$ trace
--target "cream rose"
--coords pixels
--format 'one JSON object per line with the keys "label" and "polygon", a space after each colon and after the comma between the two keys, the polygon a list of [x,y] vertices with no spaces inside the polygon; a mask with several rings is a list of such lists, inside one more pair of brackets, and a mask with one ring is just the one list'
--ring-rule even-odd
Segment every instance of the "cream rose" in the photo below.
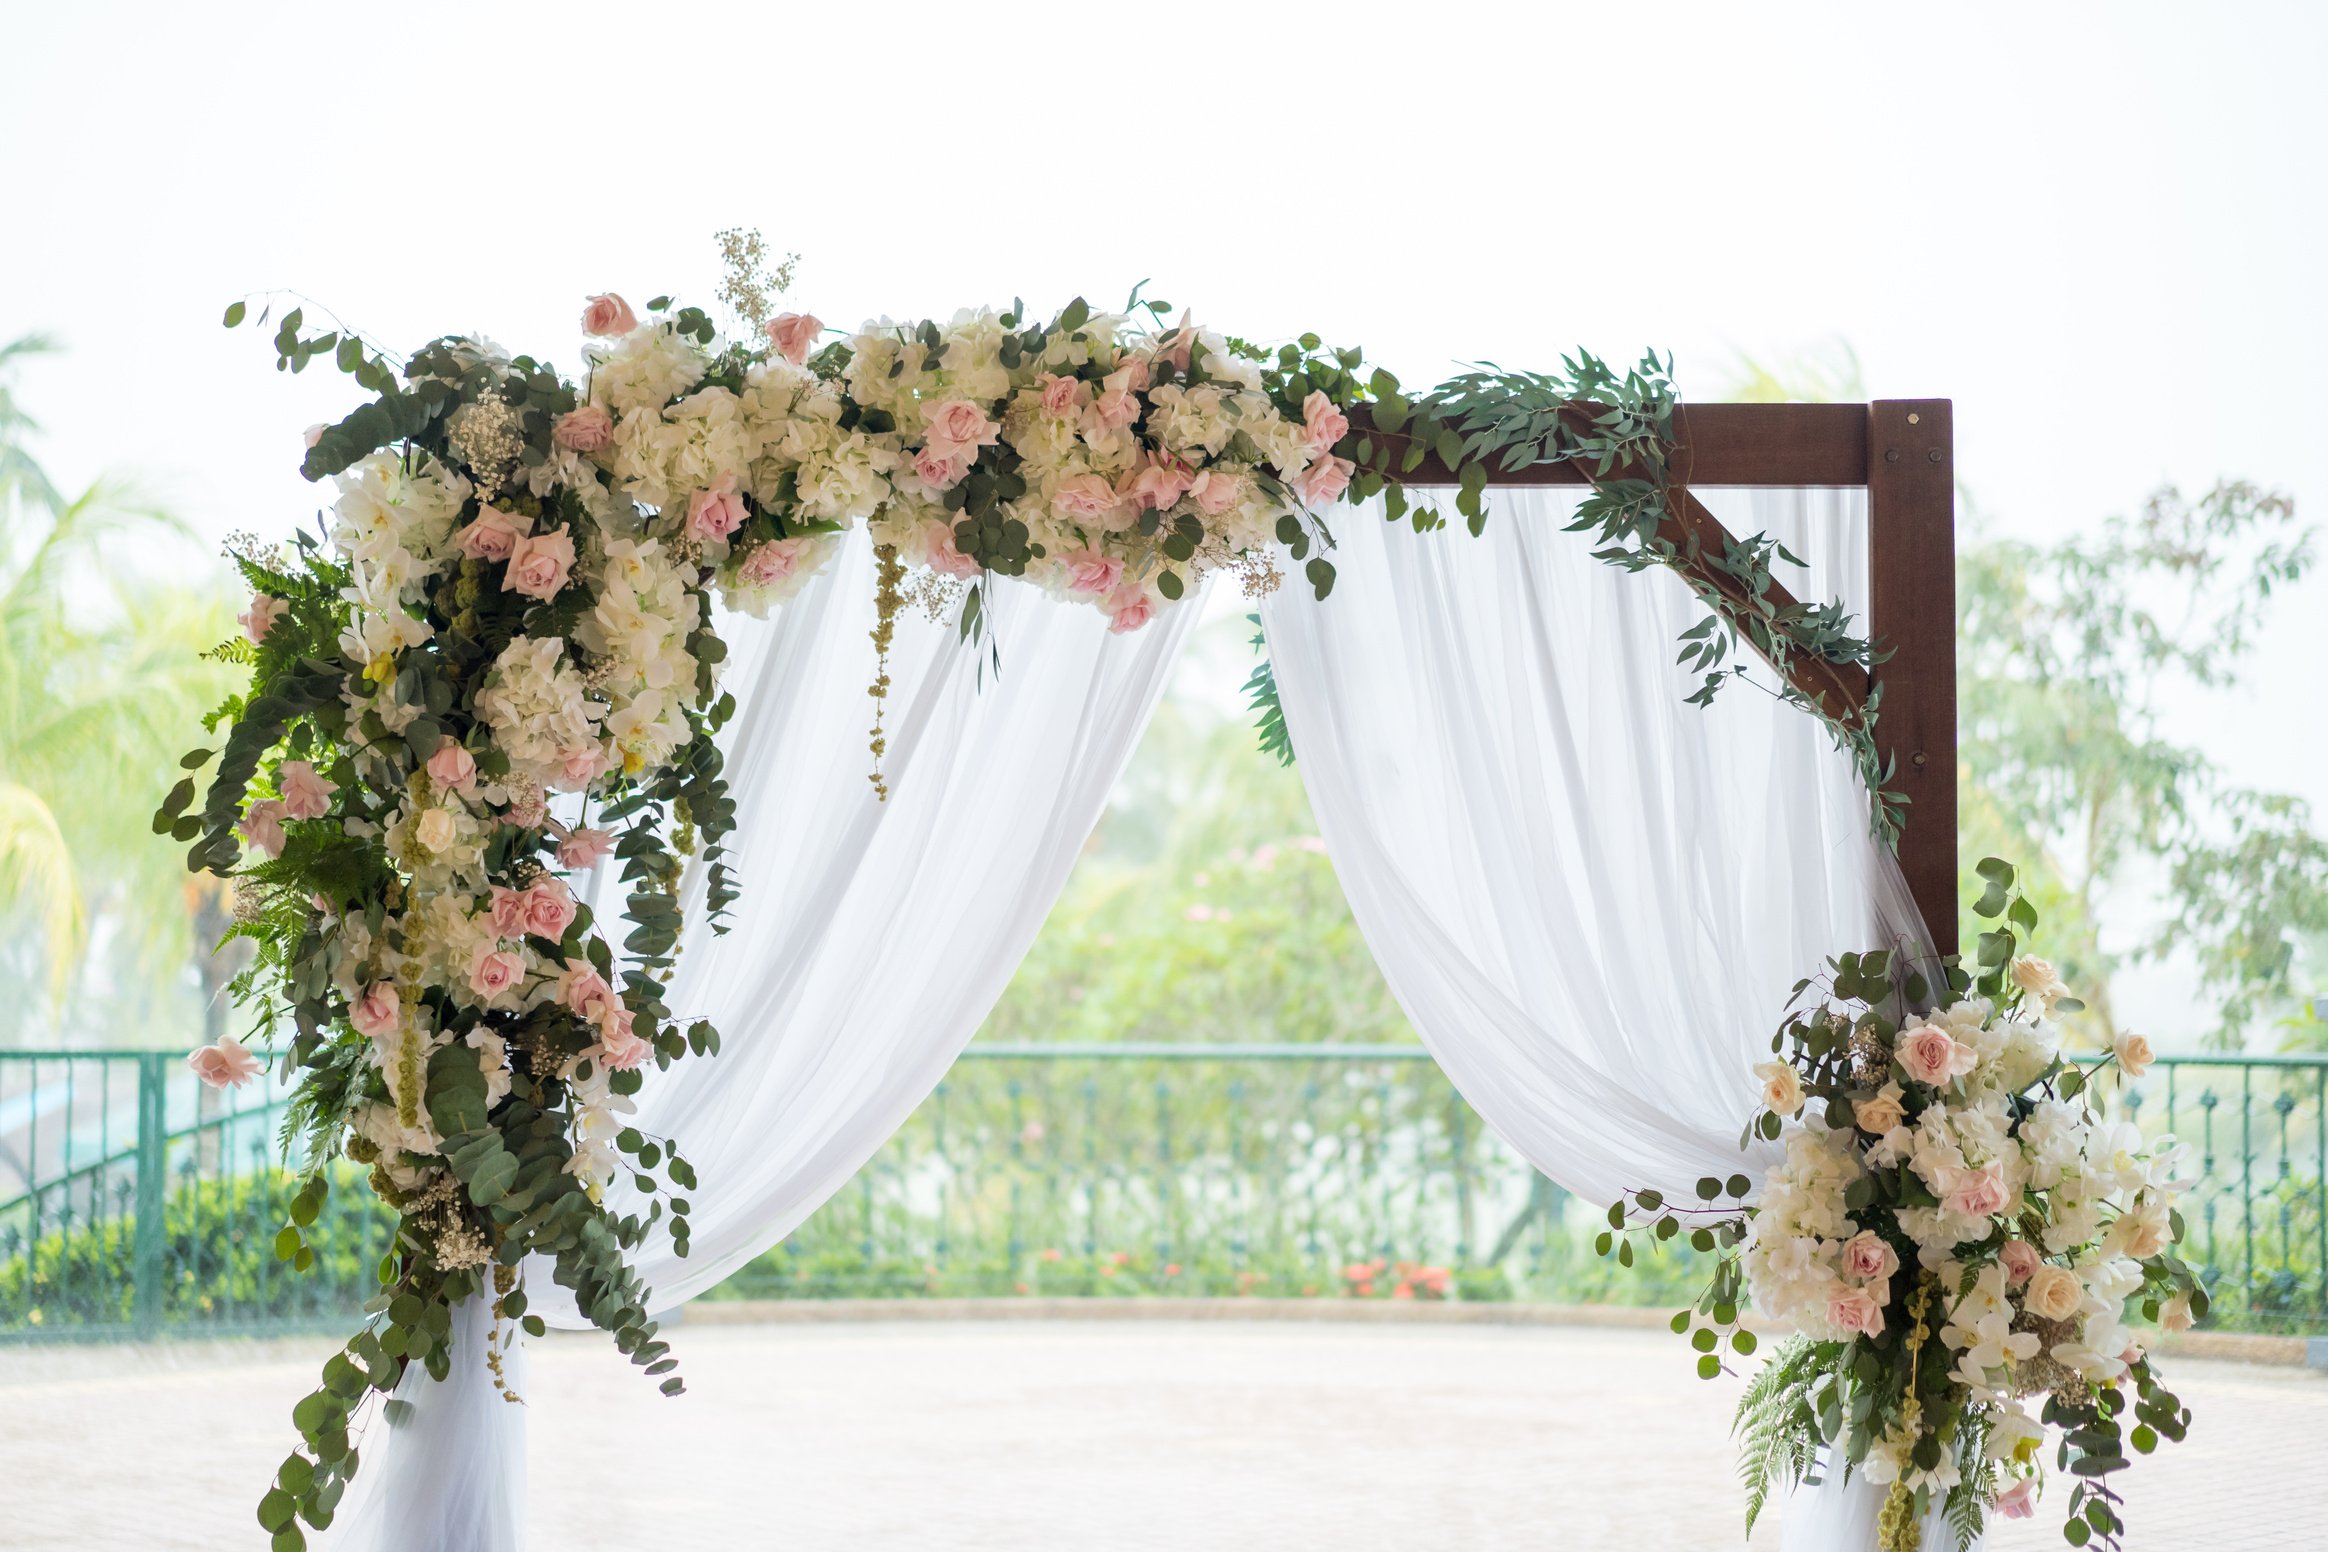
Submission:
{"label": "cream rose", "polygon": [[2113,1051],[2120,1070],[2126,1078],[2138,1078],[2150,1067],[2155,1059],[2153,1050],[2146,1037],[2127,1030],[2119,1034],[2113,1042]]}
{"label": "cream rose", "polygon": [[2033,1316],[2052,1321],[2066,1320],[2077,1313],[2083,1301],[2083,1288],[2076,1274],[2066,1267],[2049,1263],[2039,1266],[2031,1276],[2024,1295],[2024,1306]]}
{"label": "cream rose", "polygon": [[1798,1074],[1790,1063],[1774,1060],[1757,1064],[1752,1071],[1762,1085],[1761,1098],[1765,1108],[1780,1115],[1794,1115],[1800,1111],[1804,1103],[1804,1094]]}
{"label": "cream rose", "polygon": [[1902,1124],[1905,1118],[1902,1090],[1896,1082],[1887,1082],[1875,1095],[1853,1101],[1854,1119],[1859,1130],[1878,1136],[1885,1134]]}

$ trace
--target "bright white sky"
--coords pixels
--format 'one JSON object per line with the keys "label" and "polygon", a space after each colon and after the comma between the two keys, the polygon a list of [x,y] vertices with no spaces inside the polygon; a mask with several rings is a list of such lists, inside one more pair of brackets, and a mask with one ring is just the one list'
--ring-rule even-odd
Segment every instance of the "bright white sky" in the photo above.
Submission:
{"label": "bright white sky", "polygon": [[[2328,512],[2328,212],[2328,5],[2235,5],[1265,5],[1097,6],[443,5],[15,6],[0,56],[0,159],[12,187],[0,265],[0,336],[50,331],[71,353],[25,374],[60,478],[131,471],[209,534],[282,531],[320,504],[295,471],[301,427],[346,412],[353,384],[318,364],[300,381],[276,376],[263,338],[217,327],[228,299],[293,287],[398,349],[453,331],[570,361],[580,300],[596,290],[711,298],[716,228],[751,225],[804,256],[795,302],[837,324],[1020,297],[1045,310],[1078,291],[1117,304],[1133,282],[1254,338],[1314,331],[1427,381],[1458,359],[1545,366],[1577,343],[1618,359],[1670,348],[1687,392],[1716,398],[1740,350],[1774,358],[1840,337],[1857,347],[1874,394],[1955,399],[1962,475],[1997,522],[2056,535],[2130,508],[2156,483],[2239,475],[2291,491],[2314,516]],[[2304,792],[2328,813],[2327,576],[2280,607],[2258,686],[2190,709],[2188,727],[2247,781]]]}

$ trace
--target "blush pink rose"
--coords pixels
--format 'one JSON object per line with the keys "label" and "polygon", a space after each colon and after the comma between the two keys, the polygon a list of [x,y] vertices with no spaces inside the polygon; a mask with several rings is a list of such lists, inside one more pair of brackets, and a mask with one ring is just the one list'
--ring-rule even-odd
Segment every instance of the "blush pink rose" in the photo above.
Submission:
{"label": "blush pink rose", "polygon": [[1332,503],[1346,492],[1356,467],[1352,461],[1329,455],[1314,460],[1296,477],[1293,483],[1304,504],[1312,507]]}
{"label": "blush pink rose", "polygon": [[1846,1274],[1865,1282],[1886,1282],[1898,1268],[1898,1258],[1892,1246],[1874,1231],[1862,1231],[1845,1244],[1842,1254],[1843,1268]]}
{"label": "blush pink rose", "polygon": [[1244,498],[1244,480],[1235,473],[1220,470],[1207,470],[1196,474],[1188,493],[1201,512],[1208,516],[1219,516],[1235,508]]}
{"label": "blush pink rose", "polygon": [[1087,473],[1062,480],[1053,492],[1053,505],[1061,513],[1078,522],[1091,522],[1105,519],[1118,508],[1121,499],[1112,484],[1102,475]]}
{"label": "blush pink rose", "polygon": [[1048,374],[1043,380],[1041,392],[1041,407],[1048,414],[1061,417],[1073,415],[1079,410],[1085,400],[1085,387],[1077,378]]}
{"label": "blush pink rose", "polygon": [[934,447],[942,447],[951,452],[971,451],[996,443],[1000,428],[974,403],[965,399],[951,399],[924,406],[925,442]]}
{"label": "blush pink rose", "polygon": [[807,541],[800,539],[782,539],[765,543],[751,551],[738,567],[739,579],[750,586],[767,586],[793,575],[798,568]]}
{"label": "blush pink rose", "polygon": [[571,1012],[594,1025],[605,1019],[620,1005],[612,988],[596,970],[586,965],[575,965],[568,968],[558,983],[559,1001]]}
{"label": "blush pink rose", "polygon": [[1169,361],[1183,375],[1190,369],[1196,337],[1191,312],[1185,311],[1177,326],[1159,341],[1157,358]]}
{"label": "blush pink rose", "polygon": [[1172,507],[1186,494],[1192,482],[1190,473],[1175,463],[1164,461],[1147,461],[1130,474],[1122,490],[1124,497],[1142,506],[1161,511]]}
{"label": "blush pink rose", "polygon": [[618,336],[627,334],[638,326],[635,315],[627,302],[617,294],[609,293],[589,297],[580,323],[584,333],[595,336]]}
{"label": "blush pink rose", "polygon": [[236,829],[248,843],[258,848],[271,858],[279,858],[286,844],[282,826],[285,810],[281,801],[269,799],[252,802]]}
{"label": "blush pink rose", "polygon": [[712,488],[695,492],[690,498],[685,530],[690,536],[703,540],[724,540],[745,522],[746,513],[733,475],[724,475]]}
{"label": "blush pink rose", "polygon": [[551,599],[565,587],[576,559],[573,539],[567,529],[561,528],[541,534],[528,536],[520,540],[511,555],[503,579],[504,588],[541,600]]}
{"label": "blush pink rose", "polygon": [[212,1088],[240,1087],[264,1070],[264,1062],[232,1035],[224,1035],[212,1044],[197,1048],[188,1055],[187,1064],[204,1084]]}
{"label": "blush pink rose", "polygon": [[2041,1253],[2032,1245],[2022,1240],[2008,1240],[2000,1250],[1999,1261],[2010,1287],[2018,1287],[2027,1283],[2042,1263]]}
{"label": "blush pink rose", "polygon": [[584,870],[592,868],[613,849],[613,838],[608,831],[580,826],[558,840],[556,854],[561,865],[569,869]]}
{"label": "blush pink rose", "polygon": [[540,788],[528,785],[513,792],[501,820],[504,825],[519,830],[538,829],[547,819],[546,797]]}
{"label": "blush pink rose", "polygon": [[562,939],[575,918],[578,908],[568,888],[562,881],[553,878],[540,881],[526,891],[523,898],[524,923],[527,932],[554,942]]}
{"label": "blush pink rose", "polygon": [[1143,392],[1150,386],[1153,366],[1147,356],[1135,356],[1122,357],[1116,370],[1108,375],[1105,381],[1107,386],[1126,389],[1132,392]]}
{"label": "blush pink rose", "polygon": [[1155,609],[1155,602],[1144,589],[1136,586],[1122,589],[1109,597],[1104,606],[1110,616],[1110,629],[1112,633],[1126,633],[1142,628],[1152,619]]}
{"label": "blush pink rose", "polygon": [[287,610],[285,600],[263,593],[255,593],[247,611],[237,617],[247,637],[254,645],[263,643],[268,633]]}
{"label": "blush pink rose", "polygon": [[338,790],[338,785],[316,773],[310,761],[284,761],[279,768],[278,776],[285,816],[295,820],[311,820],[321,818],[329,811],[331,794]]}
{"label": "blush pink rose", "polygon": [[634,1033],[635,1016],[629,1009],[617,1007],[601,1029],[601,1049],[604,1063],[611,1071],[632,1071],[642,1065],[651,1053],[651,1046]]}
{"label": "blush pink rose", "polygon": [[952,527],[942,520],[931,520],[927,537],[927,562],[933,570],[945,575],[967,580],[978,576],[983,568],[978,561],[964,554],[958,547]]}
{"label": "blush pink rose", "polygon": [[496,938],[515,939],[525,935],[528,914],[526,892],[494,884],[490,890],[490,904],[488,912]]}
{"label": "blush pink rose", "polygon": [[1944,1086],[1959,1069],[1959,1045],[1945,1030],[1935,1026],[1926,1025],[1906,1032],[1895,1048],[1895,1056],[1912,1079],[1935,1087]]}
{"label": "blush pink rose", "polygon": [[463,790],[471,786],[475,779],[476,767],[474,758],[463,745],[448,738],[429,759],[426,765],[427,774],[440,790]]}
{"label": "blush pink rose", "polygon": [[2034,1517],[2038,1483],[2035,1478],[2025,1477],[2017,1479],[1997,1493],[1993,1501],[1994,1512],[2000,1517],[2007,1519],[2021,1519]]}
{"label": "blush pink rose", "polygon": [[513,951],[486,948],[479,951],[472,963],[468,987],[479,1000],[489,1002],[516,986],[523,974],[523,959]]}
{"label": "blush pink rose", "polygon": [[1090,419],[1100,431],[1113,431],[1129,426],[1139,419],[1142,407],[1138,394],[1128,388],[1110,385],[1103,388],[1090,407]]}
{"label": "blush pink rose", "polygon": [[558,758],[561,775],[566,790],[581,791],[612,766],[613,760],[607,750],[596,742],[560,751]]}
{"label": "blush pink rose", "polygon": [[796,366],[804,364],[823,328],[822,321],[813,315],[787,312],[779,315],[766,326],[766,334],[778,354]]}
{"label": "blush pink rose", "polygon": [[1883,1306],[1866,1287],[1847,1286],[1830,1293],[1826,1314],[1831,1324],[1843,1331],[1860,1335],[1872,1336],[1880,1334],[1883,1328]]}
{"label": "blush pink rose", "polygon": [[465,557],[490,562],[507,561],[531,529],[531,519],[484,505],[476,519],[461,529],[456,538],[457,546]]}
{"label": "blush pink rose", "polygon": [[1304,401],[1303,410],[1307,445],[1313,453],[1326,453],[1350,431],[1348,419],[1321,390],[1313,390]]}
{"label": "blush pink rose", "polygon": [[613,440],[614,424],[609,412],[592,403],[562,415],[554,422],[553,437],[558,444],[576,452],[589,453],[601,450]]}
{"label": "blush pink rose", "polygon": [[914,464],[916,476],[933,491],[943,491],[949,489],[966,475],[970,466],[970,456],[947,447],[934,444],[920,450],[915,456]]}
{"label": "blush pink rose", "polygon": [[375,982],[365,988],[350,1006],[350,1022],[358,1032],[372,1038],[380,1038],[396,1033],[401,1026],[401,999],[397,988],[389,982]]}
{"label": "blush pink rose", "polygon": [[1060,559],[1065,567],[1068,586],[1074,592],[1096,595],[1112,592],[1120,582],[1124,567],[1121,559],[1088,549],[1063,555]]}
{"label": "blush pink rose", "polygon": [[1987,1217],[2002,1211],[2007,1204],[2010,1194],[2004,1180],[2001,1164],[1992,1164],[1960,1176],[1945,1198],[1944,1205],[1950,1211],[1973,1217]]}

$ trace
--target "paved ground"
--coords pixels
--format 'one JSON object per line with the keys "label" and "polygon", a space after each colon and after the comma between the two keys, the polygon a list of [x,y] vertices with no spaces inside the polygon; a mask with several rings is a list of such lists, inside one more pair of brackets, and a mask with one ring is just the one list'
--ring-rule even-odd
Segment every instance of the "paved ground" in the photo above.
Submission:
{"label": "paved ground", "polygon": [[[538,1552],[694,1552],[698,1549],[870,1552],[966,1548],[1446,1552],[1740,1547],[1727,1429],[1729,1386],[1696,1382],[1677,1339],[1643,1331],[1430,1325],[1354,1326],[1162,1321],[680,1327],[690,1395],[665,1401],[595,1341],[573,1337],[535,1345],[529,1391],[535,1533]],[[289,1441],[287,1415],[326,1344],[290,1342],[0,1352],[0,1546],[12,1552],[99,1552],[262,1547],[249,1507]],[[2163,1453],[2132,1492],[2136,1549],[2328,1548],[2328,1374],[2183,1359],[2183,1393],[2202,1413],[2194,1440]],[[2041,1519],[1992,1540],[1995,1552],[2061,1547],[2057,1526]]]}

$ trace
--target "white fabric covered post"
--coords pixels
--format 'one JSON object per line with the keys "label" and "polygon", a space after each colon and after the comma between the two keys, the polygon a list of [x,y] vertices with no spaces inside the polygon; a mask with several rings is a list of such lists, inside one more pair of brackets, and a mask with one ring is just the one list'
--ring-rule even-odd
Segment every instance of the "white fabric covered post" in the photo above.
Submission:
{"label": "white fabric covered post", "polygon": [[[1563,530],[1576,498],[1544,490],[1497,491],[1484,538],[1416,533],[1363,511],[1340,522],[1337,588],[1325,602],[1288,588],[1265,606],[1265,623],[1288,729],[1325,843],[1373,956],[1424,1042],[1467,1100],[1538,1170],[1596,1204],[1645,1186],[1691,1201],[1696,1179],[1756,1169],[1737,1147],[1757,1094],[1748,1069],[1764,1057],[1794,982],[1836,951],[1925,941],[1896,862],[1869,837],[1867,793],[1814,717],[1744,683],[1726,686],[1710,709],[1684,703],[1696,681],[1674,665],[1676,635],[1704,613],[1675,576],[1629,576],[1592,558],[1587,540]],[[1785,578],[1799,598],[1841,597],[1864,619],[1867,543],[1862,492],[1699,492],[1735,534],[1768,531],[1810,562],[1807,576]],[[1866,1552],[1842,1538],[1832,1552]]]}
{"label": "white fabric covered post", "polygon": [[[1006,581],[994,587],[987,612],[1001,667],[949,625],[910,612],[898,622],[888,709],[887,803],[877,802],[868,779],[873,563],[862,537],[769,622],[723,621],[740,713],[725,747],[740,826],[733,845],[744,891],[724,937],[701,927],[699,880],[669,1004],[680,1018],[710,1017],[723,1034],[721,1054],[648,1075],[633,1122],[645,1133],[677,1139],[701,1180],[691,1195],[692,1255],[681,1261],[659,1234],[635,1258],[661,1309],[691,1299],[782,1239],[871,1157],[939,1081],[1004,989],[1062,888],[1155,706],[1201,604],[1195,598],[1136,633],[1112,636],[1105,616]],[[452,1381],[436,1387],[416,1366],[398,1394],[417,1404],[408,1424],[367,1431],[364,1466],[343,1510],[342,1552],[513,1552],[522,1540],[523,1411],[496,1396],[478,1358],[481,1318],[462,1322]],[[539,1260],[525,1271],[532,1308],[556,1325],[581,1323]],[[611,910],[620,900],[609,880],[597,891]]]}

